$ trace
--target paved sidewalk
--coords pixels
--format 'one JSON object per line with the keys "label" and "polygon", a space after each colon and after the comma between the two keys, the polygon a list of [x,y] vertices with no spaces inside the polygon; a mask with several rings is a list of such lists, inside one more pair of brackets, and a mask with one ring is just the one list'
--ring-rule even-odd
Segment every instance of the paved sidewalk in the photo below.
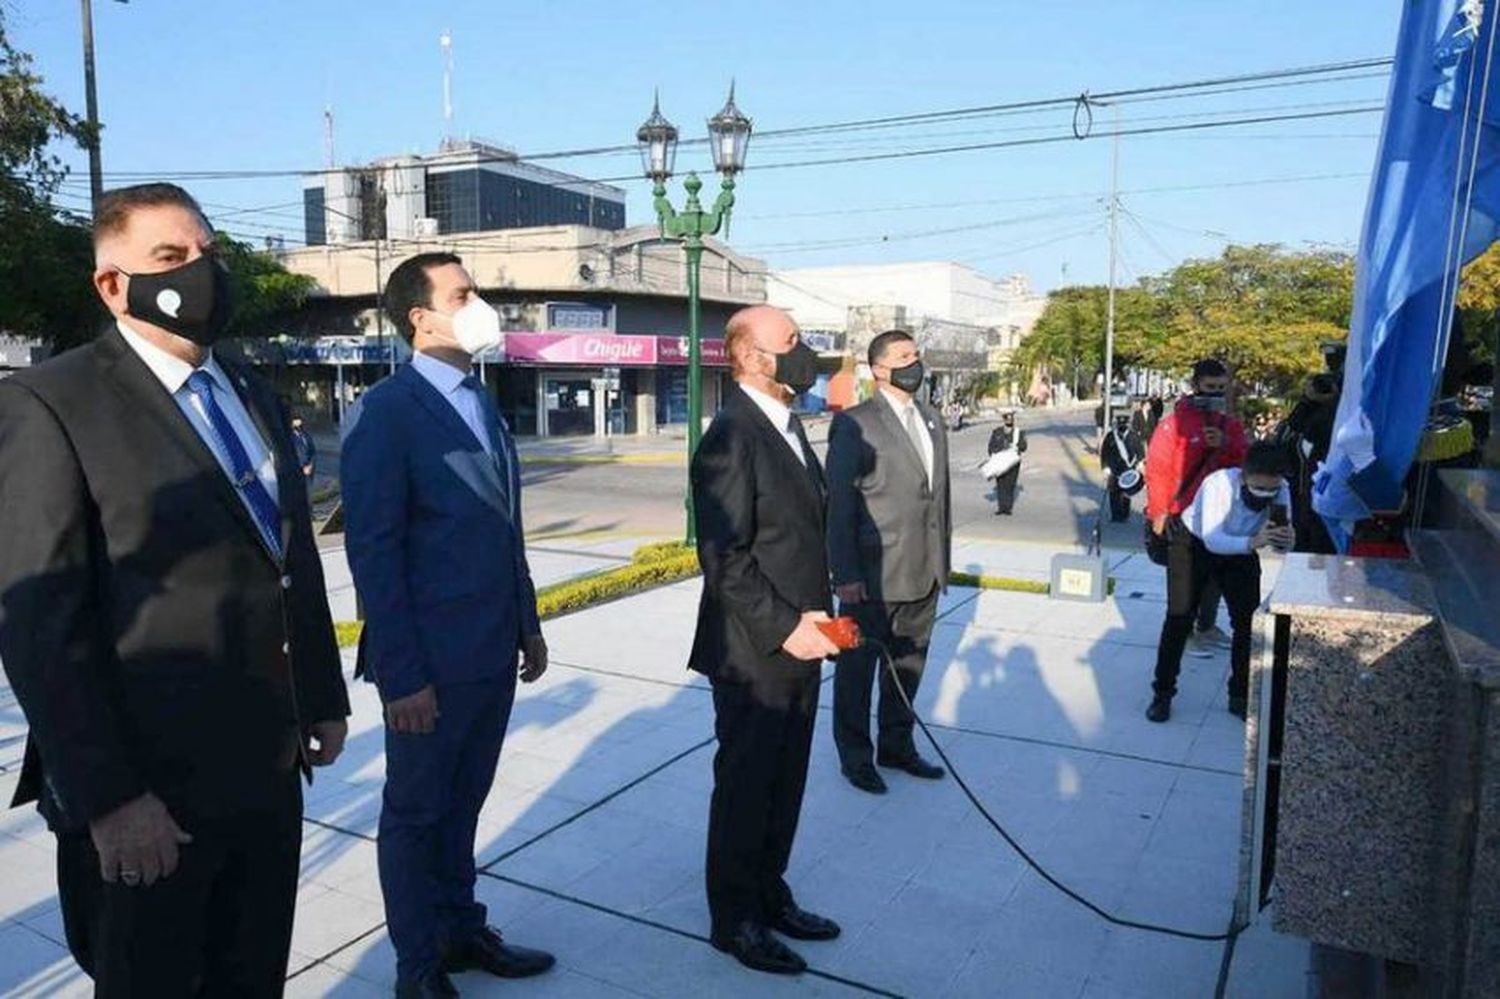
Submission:
{"label": "paved sidewalk", "polygon": [[[890,795],[877,799],[852,790],[840,777],[828,725],[832,686],[827,684],[791,881],[803,904],[841,920],[846,934],[837,943],[800,945],[815,972],[794,983],[751,974],[707,946],[701,869],[713,746],[711,698],[702,679],[683,671],[700,584],[694,580],[547,623],[554,669],[519,695],[498,779],[480,821],[481,892],[496,923],[518,942],[555,950],[561,966],[545,979],[520,985],[460,976],[465,995],[610,996],[860,995],[1147,999],[1213,996],[1226,947],[1112,927],[1051,888],[985,825],[951,780],[930,784],[894,776]],[[1187,660],[1173,723],[1154,727],[1142,719],[1162,603],[1159,571],[1134,554],[1111,555],[1118,595],[1104,604],[1064,604],[1040,596],[955,589],[945,598],[919,705],[959,768],[996,817],[1058,878],[1118,915],[1212,934],[1228,927],[1237,872],[1242,726],[1223,710],[1224,660]],[[373,842],[383,768],[378,702],[369,686],[355,684],[351,739],[345,757],[309,790],[301,893],[289,995],[389,995],[395,961],[383,930]],[[29,809],[0,813],[0,995],[88,994],[64,947],[54,890],[52,839]],[[1271,934],[1262,923],[1239,940],[1230,969],[1228,995],[1267,999],[1304,996],[1308,947]],[[959,548],[958,567],[1008,574],[1044,571],[1050,550],[972,545]],[[7,688],[0,693],[0,796],[12,793],[24,726]],[[626,555],[634,540],[602,541],[589,552],[558,552],[557,571]]]}

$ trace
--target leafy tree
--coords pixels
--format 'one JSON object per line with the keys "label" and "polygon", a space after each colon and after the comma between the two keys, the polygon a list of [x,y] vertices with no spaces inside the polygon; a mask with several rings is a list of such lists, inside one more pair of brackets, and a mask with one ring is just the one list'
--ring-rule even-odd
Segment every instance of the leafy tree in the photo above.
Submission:
{"label": "leafy tree", "polygon": [[[1117,290],[1115,368],[1138,365],[1184,375],[1199,358],[1215,355],[1232,366],[1242,382],[1261,386],[1272,395],[1288,392],[1306,374],[1321,368],[1320,343],[1345,336],[1352,302],[1353,267],[1348,255],[1324,251],[1292,253],[1275,246],[1229,246],[1219,258],[1187,261],[1168,273],[1142,280],[1137,287]],[[1089,386],[1102,369],[1107,289],[1095,286],[1058,289],[1017,354],[1030,368],[1046,367],[1063,380]]]}
{"label": "leafy tree", "polygon": [[42,79],[33,71],[31,57],[10,45],[0,9],[0,332],[40,338],[65,347],[90,334],[102,315],[90,283],[92,252],[87,228],[78,220],[57,214],[50,200],[67,172],[50,145],[54,139],[86,145],[90,132],[84,123],[41,90]]}
{"label": "leafy tree", "polygon": [[[40,339],[61,350],[85,341],[98,331],[106,315],[92,287],[93,260],[92,239],[86,219],[58,210],[51,201],[67,171],[52,142],[89,143],[90,127],[42,91],[43,80],[34,72],[32,58],[9,44],[0,7],[0,332]],[[315,284],[310,278],[288,273],[273,257],[220,234],[219,251],[228,266],[237,299],[230,334],[249,337],[275,335],[277,321],[300,306]]]}
{"label": "leafy tree", "polygon": [[219,233],[216,237],[220,257],[228,267],[235,300],[235,308],[228,331],[232,337],[263,338],[278,335],[277,325],[302,305],[316,285],[315,280],[309,276],[290,273],[271,255]]}

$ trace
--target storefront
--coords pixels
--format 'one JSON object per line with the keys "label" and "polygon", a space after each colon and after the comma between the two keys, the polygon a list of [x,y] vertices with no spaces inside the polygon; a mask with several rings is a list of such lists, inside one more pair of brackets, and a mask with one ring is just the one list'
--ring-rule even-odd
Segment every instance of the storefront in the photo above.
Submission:
{"label": "storefront", "polygon": [[[618,335],[605,332],[582,332],[508,333],[494,359],[502,376],[491,380],[502,410],[518,435],[551,437],[649,434],[687,422],[689,340],[684,337]],[[710,415],[717,409],[727,362],[723,340],[702,340],[702,361],[704,368],[704,413]]]}

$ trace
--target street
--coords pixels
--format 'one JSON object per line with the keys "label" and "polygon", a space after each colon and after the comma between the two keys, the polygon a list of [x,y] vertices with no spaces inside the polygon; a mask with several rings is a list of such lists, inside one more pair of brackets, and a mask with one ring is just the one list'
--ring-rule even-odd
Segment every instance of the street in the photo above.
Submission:
{"label": "street", "polygon": [[[1018,419],[1030,443],[1022,467],[1020,490],[1013,517],[996,516],[992,486],[978,474],[994,422],[986,419],[950,436],[955,536],[966,541],[1027,541],[1069,546],[1086,544],[1099,508],[1102,483],[1095,446],[1092,410],[1022,410]],[[528,464],[524,476],[528,535],[534,540],[570,538],[590,534],[675,535],[682,531],[686,470],[680,461],[663,460],[667,452],[684,447],[679,439],[659,439],[652,461],[588,462],[550,461],[523,442]],[[1118,548],[1131,548],[1139,542],[1139,499],[1136,516],[1126,525],[1105,525],[1104,544]],[[809,433],[820,456],[826,455],[826,422]]]}

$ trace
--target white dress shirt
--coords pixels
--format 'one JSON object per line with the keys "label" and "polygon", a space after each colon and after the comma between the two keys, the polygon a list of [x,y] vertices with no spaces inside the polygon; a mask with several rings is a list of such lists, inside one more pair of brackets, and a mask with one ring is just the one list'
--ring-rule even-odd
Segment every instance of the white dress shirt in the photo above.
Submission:
{"label": "white dress shirt", "polygon": [[913,399],[900,400],[891,392],[882,387],[878,393],[890,405],[905,430],[910,413],[920,431],[917,436],[920,442],[921,458],[930,488],[933,478],[934,452],[931,431],[923,414],[917,407]]}
{"label": "white dress shirt", "polygon": [[799,437],[791,428],[791,410],[786,404],[757,389],[741,383],[741,387],[753,402],[759,407],[792,450],[798,461],[806,468],[807,462]]}
{"label": "white dress shirt", "polygon": [[[1269,520],[1270,507],[1258,512],[1250,510],[1241,498],[1242,472],[1238,467],[1216,471],[1205,479],[1188,510],[1183,513],[1183,523],[1192,534],[1200,539],[1211,552],[1221,555],[1243,555],[1253,552],[1252,541]],[[1291,503],[1289,486],[1283,481],[1279,496],[1271,502],[1285,505],[1290,519]]]}
{"label": "white dress shirt", "polygon": [[419,352],[415,352],[411,362],[414,369],[437,390],[458,414],[480,443],[486,453],[493,455],[493,445],[487,428],[482,401],[475,390],[462,384],[467,374],[444,362]]}
{"label": "white dress shirt", "polygon": [[[263,438],[228,375],[217,363],[211,351],[198,369],[153,344],[132,329],[122,320],[117,324],[123,338],[165,388],[196,433],[216,459],[231,483],[236,480],[229,457],[223,451],[201,401],[187,386],[188,378],[200,369],[213,379],[215,400],[235,431],[258,477],[271,497],[278,498],[277,477],[273,452]],[[255,514],[242,490],[235,488],[254,520]]]}

